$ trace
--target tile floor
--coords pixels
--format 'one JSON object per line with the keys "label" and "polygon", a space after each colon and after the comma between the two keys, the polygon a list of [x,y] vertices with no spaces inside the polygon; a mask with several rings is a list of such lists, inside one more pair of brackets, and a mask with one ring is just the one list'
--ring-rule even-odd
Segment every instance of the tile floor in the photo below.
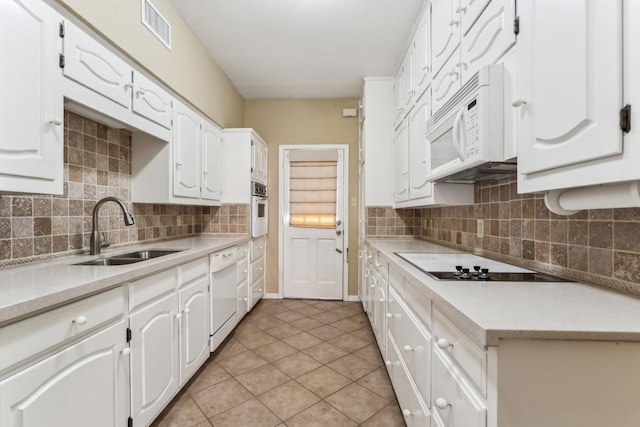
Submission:
{"label": "tile floor", "polygon": [[227,339],[154,423],[153,427],[208,427],[341,426],[393,427],[405,425],[374,337],[360,303],[311,300],[261,300],[241,322]]}

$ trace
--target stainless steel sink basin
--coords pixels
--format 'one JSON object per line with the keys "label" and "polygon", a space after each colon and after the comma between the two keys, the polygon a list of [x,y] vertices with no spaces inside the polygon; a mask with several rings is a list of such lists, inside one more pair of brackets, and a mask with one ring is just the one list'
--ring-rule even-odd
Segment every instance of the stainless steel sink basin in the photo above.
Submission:
{"label": "stainless steel sink basin", "polygon": [[116,255],[106,258],[100,258],[74,264],[72,265],[108,266],[115,265],[125,265],[139,262],[155,258],[172,254],[181,251],[179,250],[159,250],[152,249],[148,250],[144,250],[132,252],[124,254]]}

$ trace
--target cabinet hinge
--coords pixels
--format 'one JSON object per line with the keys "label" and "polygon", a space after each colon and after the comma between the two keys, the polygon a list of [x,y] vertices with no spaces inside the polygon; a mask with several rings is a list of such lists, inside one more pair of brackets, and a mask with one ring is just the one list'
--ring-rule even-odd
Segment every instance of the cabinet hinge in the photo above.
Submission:
{"label": "cabinet hinge", "polygon": [[514,34],[518,35],[520,31],[520,22],[519,17],[516,17],[513,22],[513,30]]}
{"label": "cabinet hinge", "polygon": [[251,138],[251,146],[255,145],[254,144],[254,142]]}
{"label": "cabinet hinge", "polygon": [[631,116],[630,114],[631,110],[631,106],[628,104],[624,106],[624,107],[620,109],[619,115],[620,125],[620,129],[625,133],[629,133],[631,129],[631,122],[630,124]]}
{"label": "cabinet hinge", "polygon": [[210,292],[210,285],[207,285],[207,292]]}
{"label": "cabinet hinge", "polygon": [[131,341],[132,336],[132,332],[130,328],[127,328],[126,331],[126,341],[129,342]]}
{"label": "cabinet hinge", "polygon": [[60,68],[64,68],[65,66],[65,56],[63,54],[59,54],[59,66]]}
{"label": "cabinet hinge", "polygon": [[60,38],[64,38],[65,34],[65,30],[64,23],[63,21],[59,23],[59,36]]}
{"label": "cabinet hinge", "polygon": [[251,173],[253,173],[254,169],[255,168],[251,167]]}
{"label": "cabinet hinge", "polygon": [[128,427],[133,427],[133,421],[132,417],[129,417],[128,420]]}

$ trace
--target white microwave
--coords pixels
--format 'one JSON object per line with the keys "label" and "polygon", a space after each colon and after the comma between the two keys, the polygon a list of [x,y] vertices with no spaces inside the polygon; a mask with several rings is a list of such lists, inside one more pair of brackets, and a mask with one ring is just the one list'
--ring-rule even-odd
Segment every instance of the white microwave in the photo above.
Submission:
{"label": "white microwave", "polygon": [[426,137],[427,149],[430,153],[431,169],[428,179],[434,182],[472,183],[500,175],[515,173],[516,162],[505,162],[504,137],[504,88],[503,67],[500,63],[481,67],[477,73],[446,103],[426,123]]}

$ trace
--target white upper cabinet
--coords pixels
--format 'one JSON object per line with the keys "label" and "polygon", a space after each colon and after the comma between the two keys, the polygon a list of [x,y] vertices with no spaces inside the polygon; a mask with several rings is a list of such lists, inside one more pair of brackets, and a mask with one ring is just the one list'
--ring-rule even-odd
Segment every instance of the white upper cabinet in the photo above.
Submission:
{"label": "white upper cabinet", "polygon": [[455,65],[459,63],[459,55],[453,55],[448,59],[439,73],[434,76],[432,87],[432,112],[435,113],[453,96],[462,85],[462,81],[459,68]]}
{"label": "white upper cabinet", "polygon": [[401,124],[403,119],[406,116],[402,113],[404,112],[403,106],[402,95],[403,89],[402,82],[403,84],[402,75],[403,67],[400,68],[394,77],[393,90],[394,101],[393,104],[394,105],[393,112],[393,129],[395,129]]}
{"label": "white upper cabinet", "polygon": [[267,184],[267,172],[268,150],[266,143],[261,138],[256,135],[253,135],[251,141],[251,179],[262,184]]}
{"label": "white upper cabinet", "polygon": [[431,196],[433,187],[432,183],[426,178],[430,172],[430,151],[426,149],[428,144],[425,134],[426,122],[430,115],[430,97],[428,91],[418,102],[408,117],[409,134],[409,191],[411,200]]}
{"label": "white upper cabinet", "polygon": [[58,35],[59,14],[39,0],[5,0],[0,5],[0,54],[5,64],[0,85],[3,101],[0,105],[0,114],[3,119],[0,129],[0,191],[57,194],[63,194],[63,110],[61,81],[58,65],[58,55],[60,51],[60,39]]}
{"label": "white upper cabinet", "polygon": [[[522,30],[519,43],[518,84],[517,97],[512,104],[519,109],[518,173],[526,175],[621,154],[623,147],[623,135],[619,122],[619,110],[623,106],[622,37],[622,1],[586,1],[560,2],[549,0],[526,0],[519,3]],[[589,182],[566,181],[556,183],[556,187],[585,185]],[[547,185],[539,186],[533,184],[521,186],[524,191],[544,190]]]}
{"label": "white upper cabinet", "polygon": [[202,137],[202,198],[212,200],[220,200],[222,189],[222,174],[221,170],[222,156],[222,142],[220,129],[208,120],[203,120]]}
{"label": "white upper cabinet", "polygon": [[459,4],[459,0],[431,0],[431,58],[432,73],[435,75],[441,70],[445,63],[457,48],[460,44],[461,35],[460,32],[460,17],[458,12]]}
{"label": "white upper cabinet", "polygon": [[174,165],[173,184],[173,195],[178,196],[196,198],[200,198],[201,172],[201,145],[202,137],[201,133],[202,119],[197,113],[185,105],[176,101],[174,105],[173,146],[173,161]]}
{"label": "white upper cabinet", "polygon": [[393,197],[394,203],[405,201],[409,199],[408,170],[408,131],[407,122],[403,121],[396,131],[393,140]]}
{"label": "white upper cabinet", "polygon": [[401,69],[401,99],[403,112],[402,116],[406,116],[409,112],[415,100],[414,73],[414,44],[413,41],[405,56]]}
{"label": "white upper cabinet", "polygon": [[133,73],[133,105],[132,103],[133,112],[149,119],[167,129],[171,129],[172,119],[172,97],[166,91],[142,74],[134,70]]}
{"label": "white upper cabinet", "polygon": [[414,36],[413,49],[413,65],[414,99],[417,100],[421,97],[431,82],[431,59],[429,38],[430,12],[428,4],[419,23]]}

